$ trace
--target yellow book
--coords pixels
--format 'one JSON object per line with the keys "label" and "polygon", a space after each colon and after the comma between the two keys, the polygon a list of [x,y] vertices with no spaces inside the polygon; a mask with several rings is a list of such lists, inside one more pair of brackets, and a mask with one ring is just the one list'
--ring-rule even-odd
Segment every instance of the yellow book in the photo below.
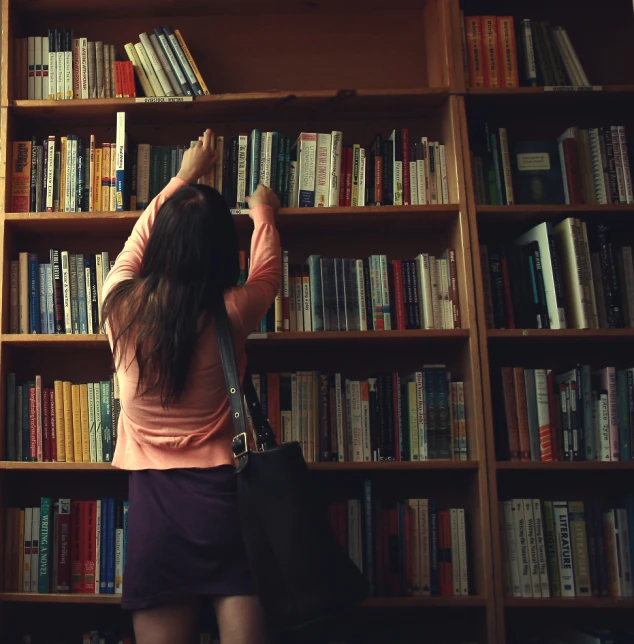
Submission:
{"label": "yellow book", "polygon": [[111,159],[111,151],[110,144],[104,143],[102,150],[102,170],[101,174],[102,178],[102,196],[101,201],[102,211],[109,211],[110,207],[110,181]]}
{"label": "yellow book", "polygon": [[102,148],[97,148],[95,151],[95,170],[92,178],[94,194],[94,212],[101,212],[102,210],[102,158],[103,152]]}
{"label": "yellow book", "polygon": [[60,151],[59,194],[59,211],[64,213],[66,202],[66,172],[67,150],[67,137],[61,137],[60,142]]}
{"label": "yellow book", "polygon": [[66,462],[70,463],[75,462],[74,453],[73,427],[72,418],[72,384],[68,381],[63,381],[63,397],[64,419],[65,449]]}
{"label": "yellow book", "polygon": [[60,462],[66,462],[66,454],[64,412],[63,382],[58,380],[54,382],[55,425],[56,431],[57,461]]}
{"label": "yellow book", "polygon": [[82,452],[82,438],[81,417],[80,386],[72,384],[72,416],[73,438],[73,445],[75,462],[83,462]]}
{"label": "yellow book", "polygon": [[82,456],[83,462],[91,462],[90,453],[89,421],[88,412],[88,388],[87,384],[82,384],[79,386],[80,392],[80,408],[81,430]]}

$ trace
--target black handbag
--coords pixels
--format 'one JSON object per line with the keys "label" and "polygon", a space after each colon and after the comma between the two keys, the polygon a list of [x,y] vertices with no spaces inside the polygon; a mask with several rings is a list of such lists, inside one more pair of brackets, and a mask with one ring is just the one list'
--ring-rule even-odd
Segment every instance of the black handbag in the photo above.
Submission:
{"label": "black handbag", "polygon": [[255,431],[257,451],[249,450],[244,405],[228,316],[223,300],[214,313],[223,368],[234,426],[233,452],[236,459],[240,513],[246,549],[257,592],[271,628],[275,631],[293,630],[340,615],[361,603],[368,596],[368,583],[358,567],[352,562],[331,531],[325,509],[297,442],[277,445],[270,425],[263,413],[250,376],[245,377],[244,390]]}

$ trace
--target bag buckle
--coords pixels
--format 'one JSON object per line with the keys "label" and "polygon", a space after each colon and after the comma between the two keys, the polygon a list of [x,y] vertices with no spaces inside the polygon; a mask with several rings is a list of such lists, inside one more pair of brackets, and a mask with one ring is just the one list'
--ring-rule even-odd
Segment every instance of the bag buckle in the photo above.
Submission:
{"label": "bag buckle", "polygon": [[234,456],[237,460],[248,453],[248,444],[247,435],[245,431],[240,434],[234,436],[232,443],[232,449]]}

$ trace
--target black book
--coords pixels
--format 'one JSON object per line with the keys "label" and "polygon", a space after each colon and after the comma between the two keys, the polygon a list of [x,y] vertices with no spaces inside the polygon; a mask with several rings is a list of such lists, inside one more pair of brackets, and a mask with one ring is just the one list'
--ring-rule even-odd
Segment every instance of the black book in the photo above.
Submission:
{"label": "black book", "polygon": [[91,290],[90,297],[91,311],[94,331],[98,333],[99,327],[99,315],[98,294],[97,285],[96,262],[96,256],[91,254],[90,261]]}
{"label": "black book", "polygon": [[227,204],[229,205],[230,197],[230,182],[231,160],[231,146],[229,141],[224,147],[223,152],[223,175],[222,182],[223,192],[223,196]]}
{"label": "black book", "polygon": [[413,309],[413,304],[412,281],[409,260],[402,260],[402,271],[403,293],[405,313],[406,330],[415,329]]}
{"label": "black book", "polygon": [[350,259],[344,259],[345,292],[346,308],[346,315],[348,323],[348,330],[353,331],[360,331],[359,295],[356,260]]}
{"label": "black book", "polygon": [[229,186],[229,197],[228,204],[230,208],[237,208],[237,190],[239,141],[238,137],[233,136],[230,141],[230,163]]}
{"label": "black book", "polygon": [[50,262],[52,266],[53,286],[54,307],[55,333],[60,334],[65,333],[65,327],[63,309],[62,284],[61,274],[60,251],[57,249],[50,249]]}
{"label": "black book", "polygon": [[336,292],[336,298],[338,322],[338,331],[349,331],[346,304],[346,276],[344,260],[339,258],[335,260]]}
{"label": "black book", "polygon": [[527,328],[532,329],[537,328],[533,307],[531,301],[531,295],[528,288],[529,284],[529,273],[527,264],[522,247],[511,245],[502,249],[504,259],[506,259],[509,283],[509,289],[513,311],[513,326],[516,328]]}
{"label": "black book", "polygon": [[370,268],[368,259],[363,259],[364,282],[366,313],[367,330],[376,330],[374,326],[374,313],[372,304],[371,289]]}
{"label": "black book", "polygon": [[[508,324],[506,312],[503,280],[502,267],[502,256],[499,249],[489,248],[489,260],[490,264],[489,268],[493,302],[494,318],[495,328],[500,329],[504,329],[508,328]],[[483,267],[484,271],[488,267]]]}
{"label": "black book", "polygon": [[413,329],[422,329],[421,306],[420,298],[421,298],[419,281],[419,277],[417,269],[416,260],[411,259],[406,261],[409,267],[410,278],[412,287],[412,303]]}
{"label": "black book", "polygon": [[611,239],[610,229],[605,224],[597,224],[594,231],[594,245],[599,256],[601,274],[594,279],[601,279],[602,284],[608,328],[622,328],[624,324],[620,278],[613,246]]}
{"label": "black book", "polygon": [[393,205],[394,182],[393,178],[394,150],[394,142],[389,140],[385,140],[383,145],[384,149],[383,176],[383,198],[382,203],[385,205]]}
{"label": "black book", "polygon": [[534,241],[529,244],[531,251],[534,264],[536,284],[539,307],[539,313],[541,321],[541,328],[546,329],[550,328],[544,279],[539,246],[538,241]]}
{"label": "black book", "polygon": [[337,310],[337,304],[336,281],[335,260],[331,258],[322,258],[320,261],[321,270],[322,292],[322,299],[324,322],[324,331],[339,331],[339,326]]}
{"label": "black book", "polygon": [[385,455],[388,460],[395,460],[395,437],[394,414],[394,409],[393,378],[391,373],[384,375],[385,399],[384,410],[387,441],[385,448]]}

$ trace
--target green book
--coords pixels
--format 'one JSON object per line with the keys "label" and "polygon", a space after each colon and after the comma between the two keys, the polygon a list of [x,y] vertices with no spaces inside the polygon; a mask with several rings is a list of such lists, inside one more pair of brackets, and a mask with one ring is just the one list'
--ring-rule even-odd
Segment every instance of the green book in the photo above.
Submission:
{"label": "green book", "polygon": [[112,427],[111,406],[110,381],[100,381],[101,401],[101,412],[102,438],[103,462],[112,462]]}
{"label": "green book", "polygon": [[41,594],[49,593],[50,583],[51,560],[50,559],[52,550],[51,546],[52,542],[51,523],[51,499],[47,497],[41,497],[39,545],[39,563],[38,586],[38,592]]}
{"label": "green book", "polygon": [[543,502],[545,525],[545,529],[547,552],[549,568],[549,574],[553,597],[562,597],[561,589],[559,569],[554,521],[553,506],[552,502],[548,501]]}

